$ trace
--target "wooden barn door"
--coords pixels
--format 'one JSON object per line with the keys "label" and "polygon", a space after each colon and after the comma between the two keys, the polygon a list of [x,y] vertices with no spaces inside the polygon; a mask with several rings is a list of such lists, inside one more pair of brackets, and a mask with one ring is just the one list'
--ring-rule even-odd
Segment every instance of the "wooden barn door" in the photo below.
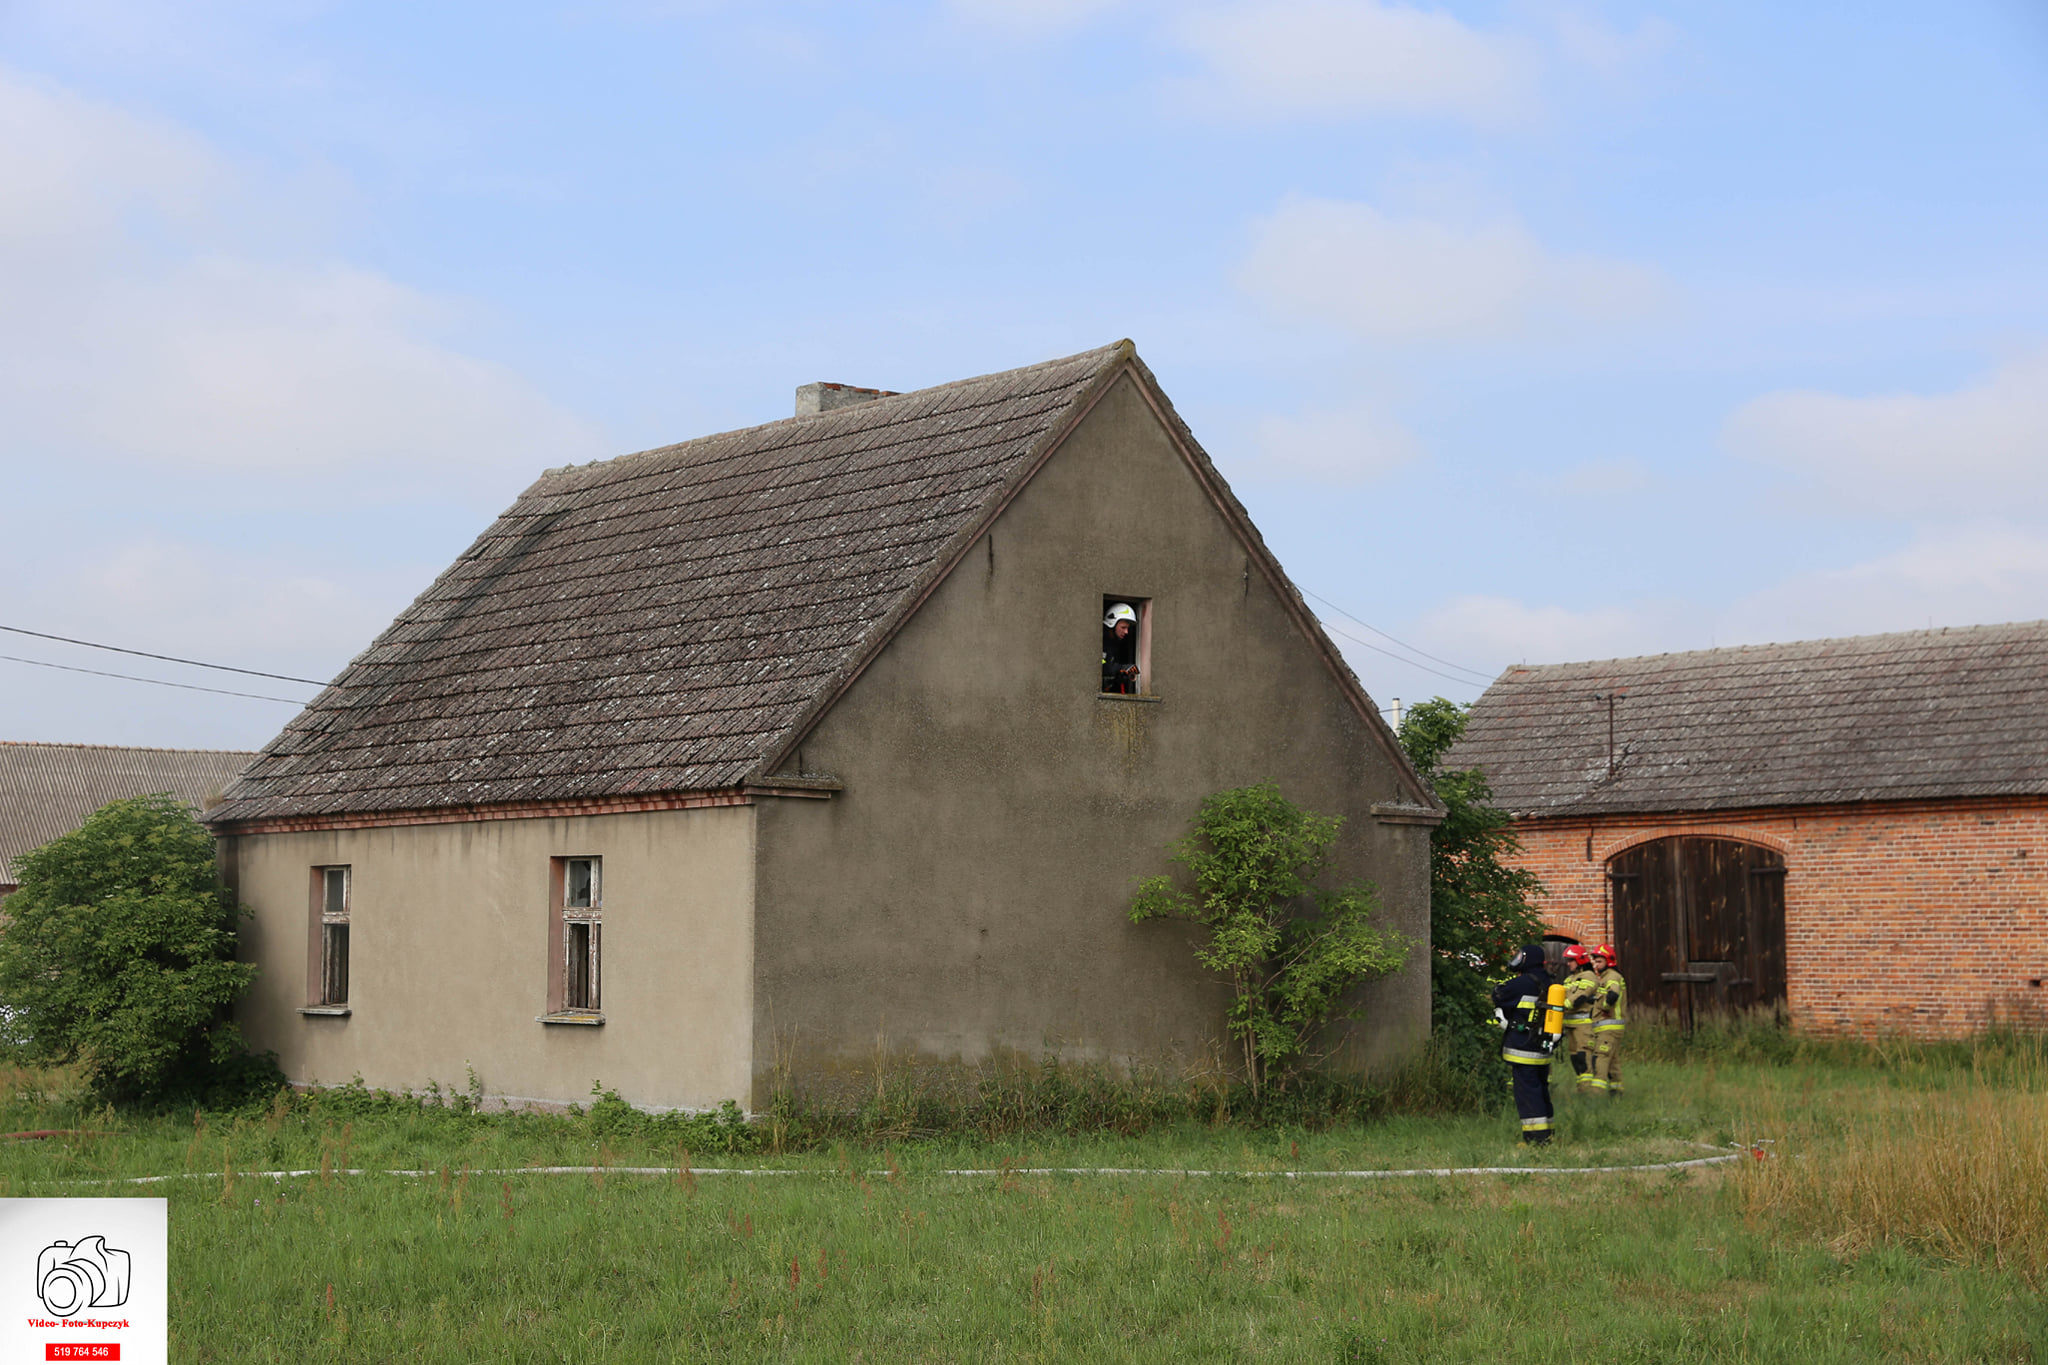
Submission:
{"label": "wooden barn door", "polygon": [[1782,1004],[1786,994],[1783,856],[1762,846],[1729,839],[1683,836],[1637,844],[1609,861],[1613,937],[1632,1001],[1677,1009],[1688,986],[1665,979],[1673,974],[1710,978],[1691,985],[1696,1008],[1725,1010]]}

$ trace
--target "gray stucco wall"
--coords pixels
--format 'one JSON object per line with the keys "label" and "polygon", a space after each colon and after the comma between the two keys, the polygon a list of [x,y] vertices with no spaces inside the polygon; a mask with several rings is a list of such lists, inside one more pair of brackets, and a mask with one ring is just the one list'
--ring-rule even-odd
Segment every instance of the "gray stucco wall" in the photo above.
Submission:
{"label": "gray stucco wall", "polygon": [[[879,1056],[940,1065],[1046,1053],[1146,1067],[1196,1067],[1216,1058],[1225,994],[1191,959],[1192,931],[1175,923],[1130,924],[1126,911],[1133,881],[1159,871],[1206,793],[1272,778],[1291,799],[1346,819],[1334,875],[1377,883],[1389,925],[1428,941],[1428,828],[1376,822],[1372,804],[1413,800],[1389,758],[1200,484],[1128,376],[1104,399],[814,731],[785,770],[836,775],[846,786],[831,802],[772,801],[759,807],[754,1006],[755,1102],[763,1100],[779,1063],[806,1085],[858,1084]],[[1367,1020],[1346,1043],[1345,1065],[1373,1070],[1406,1055],[1428,1032],[1428,971],[1420,951],[1400,975],[1370,988]],[[1101,600],[1106,592],[1152,599],[1153,703],[1098,696]]]}
{"label": "gray stucco wall", "polygon": [[[752,898],[754,806],[237,836],[224,841],[223,861],[253,919],[244,924],[242,955],[263,969],[238,1013],[253,1047],[276,1050],[286,1075],[295,1082],[342,1083],[357,1074],[375,1088],[416,1089],[431,1081],[461,1087],[472,1065],[491,1099],[586,1103],[594,1079],[644,1107],[710,1108],[726,1098],[747,1101],[752,1056]],[[546,1024],[551,858],[603,858],[603,1026]],[[342,865],[352,870],[350,1015],[308,1017],[311,868]]]}

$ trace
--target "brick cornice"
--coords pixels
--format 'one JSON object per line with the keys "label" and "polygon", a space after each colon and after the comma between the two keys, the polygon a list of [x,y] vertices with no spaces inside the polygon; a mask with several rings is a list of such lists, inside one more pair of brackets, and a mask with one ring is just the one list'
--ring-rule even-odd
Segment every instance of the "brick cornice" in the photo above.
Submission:
{"label": "brick cornice", "polygon": [[1994,809],[2033,810],[2048,808],[2048,795],[2018,795],[1870,801],[1807,805],[1788,805],[1687,812],[1609,812],[1569,814],[1526,814],[1513,817],[1515,828],[1529,831],[1570,829],[1592,831],[1623,828],[1682,827],[1690,830],[1711,826],[1735,827],[1762,821],[1926,814],[1951,814]]}
{"label": "brick cornice", "polygon": [[787,785],[773,780],[728,789],[525,802],[484,803],[472,805],[269,817],[246,821],[214,823],[215,833],[224,836],[323,831],[527,819],[541,819],[749,805],[758,799],[783,797],[829,799],[840,784],[828,780],[800,779]]}

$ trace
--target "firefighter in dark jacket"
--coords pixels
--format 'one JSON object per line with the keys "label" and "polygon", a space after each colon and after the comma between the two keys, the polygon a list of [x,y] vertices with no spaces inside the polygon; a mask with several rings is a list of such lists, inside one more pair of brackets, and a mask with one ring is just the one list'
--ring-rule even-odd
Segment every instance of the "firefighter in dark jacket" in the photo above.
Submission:
{"label": "firefighter in dark jacket", "polygon": [[1108,608],[1103,621],[1102,692],[1135,695],[1138,691],[1139,668],[1137,662],[1137,613],[1128,603],[1117,602]]}
{"label": "firefighter in dark jacket", "polygon": [[1542,945],[1531,944],[1522,946],[1507,964],[1518,974],[1492,991],[1493,1004],[1506,1025],[1503,1054],[1510,1067],[1515,1105],[1520,1118],[1523,1142],[1532,1145],[1547,1143],[1552,1137],[1554,1110],[1548,1086],[1551,1057],[1562,1029],[1563,987],[1551,979]]}

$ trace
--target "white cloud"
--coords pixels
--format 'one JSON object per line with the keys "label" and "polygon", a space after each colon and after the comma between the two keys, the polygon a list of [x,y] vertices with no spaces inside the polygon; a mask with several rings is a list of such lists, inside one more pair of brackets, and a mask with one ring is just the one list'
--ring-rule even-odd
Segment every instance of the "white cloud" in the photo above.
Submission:
{"label": "white cloud", "polygon": [[1645,491],[1656,482],[1649,470],[1640,460],[1625,458],[1581,462],[1542,482],[1548,491],[1574,497],[1612,497]]}
{"label": "white cloud", "polygon": [[1640,602],[1579,610],[1553,605],[1532,605],[1500,595],[1466,595],[1453,598],[1424,616],[1407,634],[1435,654],[1483,666],[1524,662],[1535,664],[1630,656],[1690,646],[1682,642],[1689,614],[1680,603]]}
{"label": "white cloud", "polygon": [[[1853,565],[1802,573],[1718,606],[1679,600],[1635,600],[1581,609],[1491,595],[1459,596],[1425,613],[1402,633],[1433,654],[1484,668],[1504,663],[1551,664],[1711,648],[2048,618],[2048,534],[2004,523],[1981,523],[1929,530],[1900,550]],[[1371,666],[1387,673],[1384,660]]]}
{"label": "white cloud", "polygon": [[1084,23],[1112,10],[1125,7],[1129,0],[947,0],[948,8],[970,20],[1012,29],[1041,31],[1069,27]]}
{"label": "white cloud", "polygon": [[1812,391],[1783,391],[1749,402],[1730,418],[1726,430],[1727,443],[1737,455],[1810,477],[1838,507],[1911,516],[1968,515],[2041,503],[2048,495],[2048,346],[2011,360],[1978,384],[1945,394],[1902,393],[1860,397]]}
{"label": "white cloud", "polygon": [[1324,116],[1390,114],[1450,116],[1484,124],[1507,123],[1533,108],[1540,57],[1534,48],[1514,36],[1475,29],[1447,13],[1363,0],[1265,0],[1191,12],[1176,24],[1177,37],[1209,65],[1195,95],[1204,104],[1271,114]]}
{"label": "white cloud", "polygon": [[1571,64],[1594,72],[1614,74],[1642,71],[1671,50],[1679,39],[1678,29],[1667,21],[1653,15],[1639,20],[1634,30],[1624,31],[1611,27],[1596,15],[1584,9],[1568,8],[1553,12],[1549,18],[1558,55]]}
{"label": "white cloud", "polygon": [[[435,565],[383,557],[372,567],[311,567],[301,555],[217,549],[159,536],[106,544],[75,535],[62,555],[45,555],[23,569],[12,609],[11,624],[180,657],[323,681],[334,677],[431,579]],[[66,667],[161,680],[184,686],[163,687],[0,660],[0,710],[8,717],[8,738],[232,748],[264,744],[317,689],[317,685],[219,672],[19,636],[0,636],[0,654]],[[188,690],[191,686],[279,699],[285,703]]]}
{"label": "white cloud", "polygon": [[231,553],[158,537],[117,545],[91,556],[73,575],[50,583],[39,607],[102,632],[96,636],[163,652],[314,678],[329,677],[370,642],[432,577],[428,565],[383,565],[345,577],[241,550]]}
{"label": "white cloud", "polygon": [[[370,474],[403,484],[464,480],[481,467],[523,473],[603,452],[598,434],[509,369],[465,353],[435,335],[460,320],[460,309],[374,272],[293,252],[289,233],[249,231],[251,220],[273,230],[293,215],[188,132],[0,73],[0,279],[0,391],[14,448],[260,475]],[[260,256],[244,236],[269,239]]]}
{"label": "white cloud", "polygon": [[1332,484],[1357,484],[1372,481],[1421,457],[1421,444],[1410,431],[1372,405],[1358,404],[1338,409],[1317,410],[1290,417],[1273,416],[1260,420],[1253,437],[1263,473],[1269,471]]}
{"label": "white cloud", "polygon": [[2048,535],[2002,523],[1976,523],[1927,530],[1902,550],[1851,566],[1802,574],[1736,601],[1722,616],[1723,641],[1779,641],[2048,618]]}
{"label": "white cloud", "polygon": [[1537,327],[1621,323],[1644,317],[1658,306],[1665,291],[1657,272],[1628,262],[1550,252],[1515,221],[1471,227],[1424,219],[1396,219],[1362,203],[1293,198],[1257,225],[1254,244],[1238,278],[1242,288],[1285,319],[1337,326],[1376,341],[1499,339],[1528,333]]}
{"label": "white cloud", "polygon": [[131,216],[144,211],[188,226],[230,191],[230,175],[202,141],[179,129],[88,101],[0,70],[0,181],[7,189],[0,199],[0,267],[15,261],[0,277],[0,289],[24,272],[19,263],[24,253],[64,260],[104,249]]}

